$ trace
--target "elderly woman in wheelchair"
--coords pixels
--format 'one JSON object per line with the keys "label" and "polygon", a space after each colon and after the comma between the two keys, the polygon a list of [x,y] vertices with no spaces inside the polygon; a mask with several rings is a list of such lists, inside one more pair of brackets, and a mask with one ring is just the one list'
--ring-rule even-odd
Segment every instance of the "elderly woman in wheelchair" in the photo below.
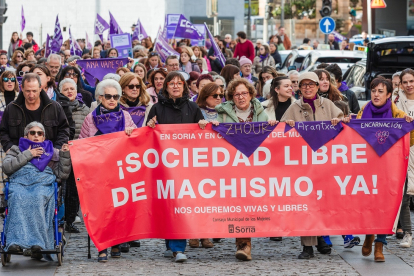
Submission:
{"label": "elderly woman in wheelchair", "polygon": [[42,124],[38,122],[32,122],[25,127],[24,134],[24,138],[20,138],[18,146],[14,145],[6,154],[3,164],[3,172],[9,176],[8,201],[8,208],[9,210],[5,227],[6,246],[5,251],[12,253],[20,253],[25,249],[31,249],[32,257],[38,259],[42,258],[41,250],[45,250],[54,248],[54,235],[55,189],[54,185],[55,181],[59,183],[67,178],[71,169],[71,164],[68,144],[64,144],[61,150],[53,148],[53,143],[45,138],[45,130]]}

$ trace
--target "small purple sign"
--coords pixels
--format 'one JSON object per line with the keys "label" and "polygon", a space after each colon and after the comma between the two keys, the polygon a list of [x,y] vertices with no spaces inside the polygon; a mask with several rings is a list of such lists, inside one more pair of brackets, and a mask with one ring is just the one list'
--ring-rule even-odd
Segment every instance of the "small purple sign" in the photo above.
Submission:
{"label": "small purple sign", "polygon": [[[77,60],[77,64],[81,67],[88,73],[95,78],[101,81],[106,74],[111,73],[116,73],[116,70],[120,67],[122,67],[128,63],[128,58],[104,58],[100,59],[95,59]],[[90,85],[94,85],[91,82]]]}

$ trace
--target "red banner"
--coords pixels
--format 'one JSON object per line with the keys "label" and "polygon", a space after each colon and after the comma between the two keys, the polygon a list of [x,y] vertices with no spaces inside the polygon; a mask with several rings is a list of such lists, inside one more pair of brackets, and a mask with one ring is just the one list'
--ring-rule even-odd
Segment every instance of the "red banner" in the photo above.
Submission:
{"label": "red banner", "polygon": [[73,141],[70,148],[84,220],[89,234],[99,250],[127,241],[148,238],[164,238],[169,239],[290,236],[357,234],[386,234],[392,232],[401,201],[407,169],[409,152],[409,134],[405,135],[380,158],[360,135],[346,125],[340,134],[314,153],[294,129],[284,134],[285,123],[280,123],[249,159],[244,156],[208,126],[204,131],[195,124],[169,125],[158,125],[154,130],[147,127],[135,130],[130,137],[121,132]]}

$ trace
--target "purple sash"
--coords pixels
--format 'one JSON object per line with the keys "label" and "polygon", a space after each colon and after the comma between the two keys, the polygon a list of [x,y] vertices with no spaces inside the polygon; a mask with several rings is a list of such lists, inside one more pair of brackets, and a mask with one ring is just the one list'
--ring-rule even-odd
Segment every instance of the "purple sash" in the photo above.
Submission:
{"label": "purple sash", "polygon": [[42,155],[38,157],[33,158],[30,162],[42,172],[43,172],[48,164],[51,160],[53,156],[53,144],[51,141],[47,140],[41,143],[37,142],[34,142],[28,139],[22,137],[19,141],[19,148],[22,153],[24,151],[30,148],[28,147],[31,146],[31,149],[42,147],[44,151]]}
{"label": "purple sash", "polygon": [[405,119],[358,119],[356,120],[351,120],[348,125],[352,128],[363,138],[370,144],[379,156],[381,156],[390,148],[402,137],[407,133],[414,129],[414,123],[407,123]]}
{"label": "purple sash", "polygon": [[144,121],[146,109],[146,106],[128,107],[129,108],[121,106],[121,110],[122,109],[128,112],[131,116],[133,120],[133,121],[137,127],[138,128],[140,128],[142,125]]}
{"label": "purple sash", "polygon": [[212,128],[223,136],[223,138],[231,144],[238,150],[244,154],[245,156],[250,157],[254,152],[262,143],[275,128],[277,124],[275,126],[271,126],[266,122],[255,122],[253,123],[221,123],[217,126],[213,126]]}
{"label": "purple sash", "polygon": [[[302,137],[308,144],[312,149],[313,151],[317,151],[321,147],[332,139],[333,139],[342,131],[343,127],[341,122],[334,126],[332,125],[330,121],[306,121],[304,122],[295,122],[295,128]],[[285,133],[293,128],[286,124],[285,129]]]}
{"label": "purple sash", "polygon": [[[106,113],[106,114],[97,115],[96,113],[96,109],[92,112],[92,115],[95,125],[102,134],[107,134],[115,132],[124,131],[125,127],[125,120],[124,115],[122,110],[115,112]],[[99,106],[97,108],[101,108]]]}

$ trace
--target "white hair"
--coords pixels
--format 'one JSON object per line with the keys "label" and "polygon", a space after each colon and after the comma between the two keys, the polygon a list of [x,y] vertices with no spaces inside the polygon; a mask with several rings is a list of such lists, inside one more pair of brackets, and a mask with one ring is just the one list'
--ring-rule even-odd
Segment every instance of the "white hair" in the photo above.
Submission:
{"label": "white hair", "polygon": [[96,92],[95,94],[99,96],[103,96],[106,89],[109,88],[115,88],[120,96],[122,95],[122,90],[120,84],[116,81],[111,79],[107,79],[98,83],[98,84],[96,88]]}
{"label": "white hair", "polygon": [[113,73],[110,73],[106,74],[103,78],[103,80],[107,80],[109,79],[114,80],[118,82],[119,82],[120,78],[121,78],[120,75]]}
{"label": "white hair", "polygon": [[212,76],[214,81],[217,79],[223,80],[222,81],[224,85],[224,88],[222,89],[226,89],[226,82],[224,78],[222,76],[218,75],[214,75],[215,76]]}
{"label": "white hair", "polygon": [[34,121],[30,123],[25,127],[24,132],[24,136],[27,136],[30,130],[31,129],[35,127],[39,127],[43,132],[45,136],[46,135],[44,126],[39,122],[35,121]]}
{"label": "white hair", "polygon": [[401,75],[402,71],[399,71],[397,72],[392,75],[392,79],[395,77],[399,77]]}
{"label": "white hair", "polygon": [[231,40],[232,36],[231,34],[227,34],[226,33],[225,38],[228,37],[229,37]]}
{"label": "white hair", "polygon": [[61,64],[61,56],[57,54],[50,54],[47,59],[47,62],[49,65],[50,61],[55,60],[59,61],[59,64]]}
{"label": "white hair", "polygon": [[59,91],[62,91],[63,87],[63,85],[68,83],[73,85],[76,91],[77,91],[77,85],[73,79],[69,78],[66,78],[62,80],[59,84]]}
{"label": "white hair", "polygon": [[295,70],[292,70],[290,71],[286,74],[288,77],[293,76],[298,76],[301,74],[299,72]]}

